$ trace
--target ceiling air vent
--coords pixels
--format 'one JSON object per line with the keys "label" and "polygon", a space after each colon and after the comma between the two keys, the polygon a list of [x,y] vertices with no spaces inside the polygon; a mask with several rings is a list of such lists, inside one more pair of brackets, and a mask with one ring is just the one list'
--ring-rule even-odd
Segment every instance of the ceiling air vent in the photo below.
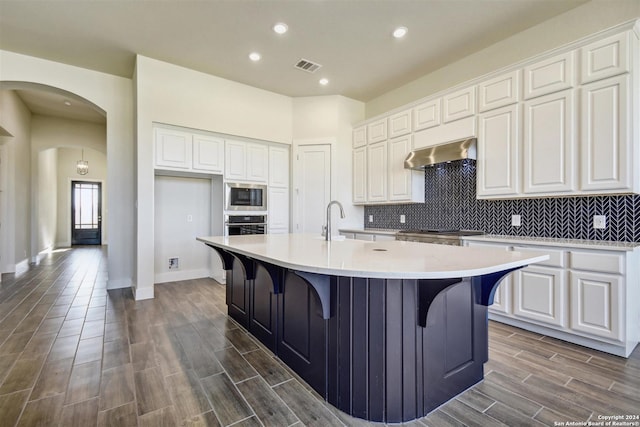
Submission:
{"label": "ceiling air vent", "polygon": [[294,67],[298,69],[309,73],[313,73],[317,71],[318,69],[322,67],[321,65],[310,61],[305,59],[300,59],[295,65]]}

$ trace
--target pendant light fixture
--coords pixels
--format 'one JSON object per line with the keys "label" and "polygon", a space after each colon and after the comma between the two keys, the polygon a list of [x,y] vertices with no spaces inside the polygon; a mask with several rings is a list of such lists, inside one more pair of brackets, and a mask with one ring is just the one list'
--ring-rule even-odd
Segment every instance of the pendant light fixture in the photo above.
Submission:
{"label": "pendant light fixture", "polygon": [[77,173],[80,175],[85,175],[87,174],[89,170],[88,161],[84,161],[84,151],[82,148],[82,156],[81,160],[77,161]]}

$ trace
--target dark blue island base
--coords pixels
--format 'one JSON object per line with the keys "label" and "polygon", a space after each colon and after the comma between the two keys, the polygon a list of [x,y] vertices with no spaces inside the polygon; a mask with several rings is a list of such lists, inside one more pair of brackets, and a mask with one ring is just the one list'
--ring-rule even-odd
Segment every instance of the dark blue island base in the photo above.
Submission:
{"label": "dark blue island base", "polygon": [[487,310],[498,282],[508,271],[471,278],[433,279],[382,279],[330,276],[294,271],[211,246],[221,256],[226,273],[228,313],[302,378],[329,403],[352,416],[376,422],[396,423],[410,421],[424,416],[445,402],[483,379],[483,365],[488,359]]}

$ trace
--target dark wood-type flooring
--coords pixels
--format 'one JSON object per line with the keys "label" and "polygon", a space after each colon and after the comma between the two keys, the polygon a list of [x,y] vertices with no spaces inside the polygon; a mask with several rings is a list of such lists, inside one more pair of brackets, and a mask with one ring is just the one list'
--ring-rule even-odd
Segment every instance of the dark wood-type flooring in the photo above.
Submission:
{"label": "dark wood-type flooring", "polygon": [[[0,285],[0,426],[235,426],[319,426],[370,425],[331,408],[267,351],[225,315],[224,287],[213,280],[194,280],[155,286],[156,299],[134,302],[130,289],[106,291],[106,257],[103,249],[87,247],[52,253],[39,265],[20,275],[3,275]],[[627,360],[493,322],[490,326],[490,360],[485,366],[485,380],[410,426],[537,426],[569,421],[598,421],[598,415],[640,415],[640,349]]]}

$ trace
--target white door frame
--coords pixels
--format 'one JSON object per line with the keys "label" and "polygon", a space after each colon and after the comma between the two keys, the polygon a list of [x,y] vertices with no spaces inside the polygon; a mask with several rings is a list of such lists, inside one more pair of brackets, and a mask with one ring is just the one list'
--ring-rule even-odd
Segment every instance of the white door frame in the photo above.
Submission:
{"label": "white door frame", "polygon": [[333,171],[335,156],[335,150],[336,138],[314,138],[312,139],[294,139],[292,146],[292,163],[293,167],[291,200],[292,212],[290,223],[290,229],[292,233],[296,231],[295,224],[300,222],[300,210],[297,201],[297,194],[299,187],[299,182],[300,178],[297,160],[299,153],[299,149],[301,146],[324,145],[328,145],[330,154],[330,166],[329,164],[330,174],[329,200],[332,200],[333,194],[336,183],[334,182],[335,176]]}
{"label": "white door frame", "polygon": [[1,281],[1,274],[6,271],[8,271],[7,267],[8,255],[7,215],[6,211],[8,203],[7,202],[7,185],[8,181],[7,176],[7,170],[6,166],[7,162],[7,152],[6,145],[0,145],[0,283]]}

